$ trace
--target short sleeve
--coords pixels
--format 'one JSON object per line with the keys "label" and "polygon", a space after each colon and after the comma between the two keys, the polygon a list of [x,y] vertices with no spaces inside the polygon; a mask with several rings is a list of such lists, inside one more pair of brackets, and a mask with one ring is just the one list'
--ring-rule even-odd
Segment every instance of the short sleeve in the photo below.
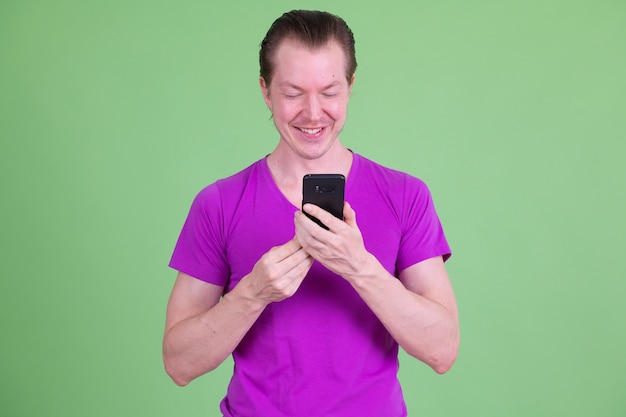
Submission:
{"label": "short sleeve", "polygon": [[224,226],[222,204],[217,184],[212,184],[201,191],[194,199],[176,244],[169,266],[174,269],[201,280],[218,285],[226,286],[230,274],[226,254],[224,240]]}
{"label": "short sleeve", "polygon": [[401,211],[401,220],[402,234],[397,264],[398,271],[402,271],[412,265],[427,259],[438,256],[442,256],[445,262],[452,254],[435,208],[431,194],[426,184],[415,177],[407,176],[405,180],[405,188]]}

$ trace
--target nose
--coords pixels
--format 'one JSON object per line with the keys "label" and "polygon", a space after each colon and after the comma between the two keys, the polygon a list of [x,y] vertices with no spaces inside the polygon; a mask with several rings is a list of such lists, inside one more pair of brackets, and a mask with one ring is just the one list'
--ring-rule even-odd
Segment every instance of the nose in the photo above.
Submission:
{"label": "nose", "polygon": [[321,119],[323,113],[320,98],[313,94],[308,96],[306,101],[305,106],[303,111],[304,115],[312,121],[315,121]]}

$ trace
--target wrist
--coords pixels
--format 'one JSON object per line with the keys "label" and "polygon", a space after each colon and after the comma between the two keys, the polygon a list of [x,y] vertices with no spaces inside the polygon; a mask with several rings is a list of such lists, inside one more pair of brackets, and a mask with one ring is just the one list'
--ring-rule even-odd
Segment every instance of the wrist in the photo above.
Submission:
{"label": "wrist", "polygon": [[261,297],[258,297],[256,292],[253,286],[246,276],[228,293],[223,296],[223,301],[227,301],[236,304],[242,309],[253,314],[260,314],[269,303]]}
{"label": "wrist", "polygon": [[359,260],[353,273],[344,276],[344,278],[354,286],[364,284],[372,279],[376,279],[384,269],[378,260],[373,254],[366,252],[365,256]]}

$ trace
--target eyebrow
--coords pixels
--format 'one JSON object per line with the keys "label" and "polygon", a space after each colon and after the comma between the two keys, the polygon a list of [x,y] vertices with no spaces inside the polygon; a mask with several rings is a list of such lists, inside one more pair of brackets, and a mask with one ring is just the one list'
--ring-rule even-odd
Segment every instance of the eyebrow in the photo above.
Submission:
{"label": "eyebrow", "polygon": [[[302,91],[304,89],[297,85],[287,81],[278,84],[278,87],[285,88],[291,88]],[[327,90],[336,87],[342,83],[338,80],[335,80],[329,84],[324,87],[323,90]]]}

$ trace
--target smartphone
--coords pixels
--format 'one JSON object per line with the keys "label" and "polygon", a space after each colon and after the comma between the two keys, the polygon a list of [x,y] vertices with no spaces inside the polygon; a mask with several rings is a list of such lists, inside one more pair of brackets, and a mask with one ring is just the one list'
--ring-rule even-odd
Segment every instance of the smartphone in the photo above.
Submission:
{"label": "smartphone", "polygon": [[[345,187],[345,177],[341,174],[308,174],[303,177],[303,196],[302,205],[309,203],[319,206],[339,219],[343,220],[344,193]],[[309,218],[328,231],[328,227],[316,218],[306,213]]]}

